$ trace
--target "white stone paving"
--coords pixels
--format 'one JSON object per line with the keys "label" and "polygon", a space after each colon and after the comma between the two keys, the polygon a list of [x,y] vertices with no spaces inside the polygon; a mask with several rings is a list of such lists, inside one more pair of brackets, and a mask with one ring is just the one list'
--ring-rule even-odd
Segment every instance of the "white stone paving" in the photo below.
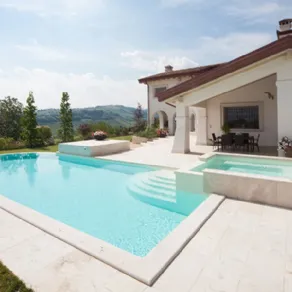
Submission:
{"label": "white stone paving", "polygon": [[146,143],[141,146],[130,151],[118,154],[115,154],[103,157],[103,159],[117,160],[136,163],[147,164],[157,166],[162,166],[172,168],[178,168],[187,167],[191,168],[198,160],[198,157],[202,154],[204,154],[213,150],[213,146],[197,146],[195,133],[191,133],[190,138],[190,143],[191,153],[187,154],[180,154],[172,153],[172,149],[174,137],[163,138]]}
{"label": "white stone paving", "polygon": [[226,200],[157,281],[153,287],[149,287],[121,273],[97,260],[70,246],[0,209],[0,260],[36,291],[53,292],[57,291],[116,292],[220,292],[292,292],[292,211],[239,201]]}

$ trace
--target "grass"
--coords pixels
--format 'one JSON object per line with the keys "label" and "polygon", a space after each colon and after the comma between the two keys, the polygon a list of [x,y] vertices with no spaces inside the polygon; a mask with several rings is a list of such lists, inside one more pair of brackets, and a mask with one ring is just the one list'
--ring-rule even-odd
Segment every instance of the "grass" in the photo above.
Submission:
{"label": "grass", "polygon": [[55,145],[51,146],[36,148],[25,148],[21,149],[7,150],[2,150],[1,149],[0,154],[16,153],[29,152],[57,152],[58,150],[58,145]]}
{"label": "grass", "polygon": [[[10,150],[0,150],[0,154],[20,153],[25,152],[57,152],[58,150],[58,145],[55,145],[51,146],[36,148],[26,148]],[[124,140],[131,141],[132,137],[131,135],[127,136],[123,136],[110,138],[110,139],[117,140]]]}
{"label": "grass", "polygon": [[33,290],[27,288],[23,282],[17,277],[6,267],[0,262],[0,292],[33,292]]}

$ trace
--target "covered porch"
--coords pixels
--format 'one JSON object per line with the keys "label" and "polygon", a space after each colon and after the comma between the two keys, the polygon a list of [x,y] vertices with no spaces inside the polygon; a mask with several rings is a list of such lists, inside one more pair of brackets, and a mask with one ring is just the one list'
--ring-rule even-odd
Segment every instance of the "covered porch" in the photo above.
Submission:
{"label": "covered porch", "polygon": [[248,134],[252,137],[259,138],[260,153],[276,153],[277,142],[285,136],[292,137],[292,129],[290,120],[292,104],[292,58],[290,52],[283,55],[261,63],[256,66],[251,66],[198,87],[170,99],[176,106],[177,128],[172,151],[175,153],[186,153],[191,152],[190,144],[189,111],[189,107],[195,107],[196,115],[196,145],[212,145],[213,136],[219,136],[223,135],[222,126],[227,126],[230,132],[236,134]]}

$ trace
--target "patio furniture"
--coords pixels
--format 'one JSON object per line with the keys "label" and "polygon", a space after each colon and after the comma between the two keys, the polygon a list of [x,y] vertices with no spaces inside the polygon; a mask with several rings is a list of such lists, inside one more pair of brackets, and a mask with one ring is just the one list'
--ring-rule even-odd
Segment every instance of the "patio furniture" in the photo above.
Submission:
{"label": "patio furniture", "polygon": [[212,133],[212,138],[213,146],[213,150],[216,146],[217,148],[218,150],[221,144],[221,137],[216,137],[215,133]]}
{"label": "patio furniture", "polygon": [[225,134],[221,136],[221,149],[222,151],[227,148],[233,148],[233,139],[232,134]]}
{"label": "patio furniture", "polygon": [[246,143],[245,136],[242,134],[238,134],[240,135],[235,135],[234,141],[235,149],[239,149],[243,148],[244,150],[244,148],[247,144]]}
{"label": "patio furniture", "polygon": [[257,147],[258,152],[260,152],[259,143],[260,135],[259,133],[256,139],[253,139],[253,141],[251,141],[252,151],[254,151],[254,148]]}

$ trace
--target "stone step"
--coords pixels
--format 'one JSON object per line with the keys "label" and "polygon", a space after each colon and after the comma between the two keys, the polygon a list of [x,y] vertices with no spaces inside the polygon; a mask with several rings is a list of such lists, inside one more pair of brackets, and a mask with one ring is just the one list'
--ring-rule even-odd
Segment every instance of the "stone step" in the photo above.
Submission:
{"label": "stone step", "polygon": [[138,188],[151,194],[153,194],[164,197],[175,197],[176,193],[176,192],[175,188],[170,189],[165,186],[160,184],[156,184],[152,185],[142,176],[143,177],[137,176],[139,177],[134,177],[131,181],[131,185],[132,185]]}

